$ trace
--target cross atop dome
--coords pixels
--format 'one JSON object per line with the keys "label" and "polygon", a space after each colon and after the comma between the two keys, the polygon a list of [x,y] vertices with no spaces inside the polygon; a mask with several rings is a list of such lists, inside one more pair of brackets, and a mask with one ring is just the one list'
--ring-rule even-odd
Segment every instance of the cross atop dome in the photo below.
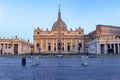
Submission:
{"label": "cross atop dome", "polygon": [[60,5],[59,3],[58,8],[59,13],[60,11],[61,3]]}
{"label": "cross atop dome", "polygon": [[52,29],[53,30],[58,30],[58,26],[59,28],[60,26],[61,30],[67,30],[67,27],[64,21],[62,20],[61,15],[60,8],[61,4],[59,4],[58,7],[58,17],[57,21],[53,24]]}

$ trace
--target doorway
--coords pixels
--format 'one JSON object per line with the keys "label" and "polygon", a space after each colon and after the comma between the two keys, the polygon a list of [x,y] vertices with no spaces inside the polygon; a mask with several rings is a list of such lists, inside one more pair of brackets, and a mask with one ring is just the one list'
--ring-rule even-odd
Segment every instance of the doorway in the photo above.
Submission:
{"label": "doorway", "polygon": [[18,54],[18,44],[14,44],[14,53],[17,54]]}

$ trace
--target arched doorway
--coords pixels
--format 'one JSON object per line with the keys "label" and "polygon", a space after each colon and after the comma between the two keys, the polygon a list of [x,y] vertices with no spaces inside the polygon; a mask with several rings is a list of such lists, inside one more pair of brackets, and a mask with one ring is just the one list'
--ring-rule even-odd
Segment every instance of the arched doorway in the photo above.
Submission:
{"label": "arched doorway", "polygon": [[58,42],[58,51],[61,51],[61,42]]}
{"label": "arched doorway", "polygon": [[80,51],[82,46],[80,42],[78,45],[78,51]]}
{"label": "arched doorway", "polygon": [[71,49],[70,44],[70,43],[68,43],[67,50],[70,51],[70,47]]}
{"label": "arched doorway", "polygon": [[51,45],[52,44],[48,43],[48,51],[51,51]]}
{"label": "arched doorway", "polygon": [[37,47],[38,52],[40,52],[41,48],[40,50],[40,44],[38,42]]}

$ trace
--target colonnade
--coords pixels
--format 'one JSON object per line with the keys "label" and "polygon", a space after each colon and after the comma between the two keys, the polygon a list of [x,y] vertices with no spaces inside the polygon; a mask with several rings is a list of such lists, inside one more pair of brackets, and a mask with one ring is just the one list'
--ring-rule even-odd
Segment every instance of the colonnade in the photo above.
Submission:
{"label": "colonnade", "polygon": [[13,48],[14,44],[4,43],[0,43],[0,54],[9,54],[14,53],[14,46]]}
{"label": "colonnade", "polygon": [[100,44],[99,49],[101,54],[120,54],[120,43],[110,43],[106,44]]}
{"label": "colonnade", "polygon": [[0,43],[0,54],[16,54],[29,53],[31,52],[31,48],[29,44],[19,43],[12,43],[12,44],[8,42],[9,43]]}

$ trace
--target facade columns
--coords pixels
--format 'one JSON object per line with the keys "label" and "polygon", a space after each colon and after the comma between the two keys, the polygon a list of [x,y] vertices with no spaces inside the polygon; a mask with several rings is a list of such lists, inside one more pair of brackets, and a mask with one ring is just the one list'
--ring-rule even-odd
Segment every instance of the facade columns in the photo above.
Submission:
{"label": "facade columns", "polygon": [[82,41],[82,52],[85,52],[85,42],[83,38]]}
{"label": "facade columns", "polygon": [[51,50],[49,51],[53,51],[53,43],[52,39],[50,39],[50,42]]}
{"label": "facade columns", "polygon": [[66,51],[66,39],[64,39],[64,51]]}
{"label": "facade columns", "polygon": [[79,39],[77,39],[77,53],[79,51],[80,52],[78,49],[79,45],[78,47],[79,41]]}
{"label": "facade columns", "polygon": [[72,49],[72,39],[69,41],[71,42],[70,47],[71,45],[70,49],[71,47],[70,51],[74,51]]}
{"label": "facade columns", "polygon": [[52,51],[54,51],[54,43],[53,39],[51,39],[52,43],[51,46],[52,44],[51,48],[52,46]]}
{"label": "facade columns", "polygon": [[65,51],[67,51],[67,39],[65,39]]}
{"label": "facade columns", "polygon": [[54,39],[52,39],[53,43],[52,42],[53,47],[52,51],[54,51]]}
{"label": "facade columns", "polygon": [[77,39],[75,39],[75,47],[76,53],[78,50],[78,46]]}
{"label": "facade columns", "polygon": [[52,51],[52,46],[53,48],[52,43],[52,39],[49,39],[49,41],[51,49],[50,51]]}
{"label": "facade columns", "polygon": [[67,52],[68,40],[68,39],[66,39],[66,50]]}
{"label": "facade columns", "polygon": [[[36,40],[34,40],[34,51],[36,54],[37,50],[36,47],[37,49],[36,44]],[[12,44],[13,49],[14,48],[14,44]],[[13,52],[14,54],[14,51]]]}
{"label": "facade columns", "polygon": [[58,42],[56,38],[56,51],[58,51]]}
{"label": "facade columns", "polygon": [[66,51],[68,51],[68,39],[66,39]]}
{"label": "facade columns", "polygon": [[65,50],[65,38],[63,42],[64,42],[64,52]]}
{"label": "facade columns", "polygon": [[43,49],[43,40],[41,38],[40,43],[41,43],[40,46],[40,51],[44,50]]}

